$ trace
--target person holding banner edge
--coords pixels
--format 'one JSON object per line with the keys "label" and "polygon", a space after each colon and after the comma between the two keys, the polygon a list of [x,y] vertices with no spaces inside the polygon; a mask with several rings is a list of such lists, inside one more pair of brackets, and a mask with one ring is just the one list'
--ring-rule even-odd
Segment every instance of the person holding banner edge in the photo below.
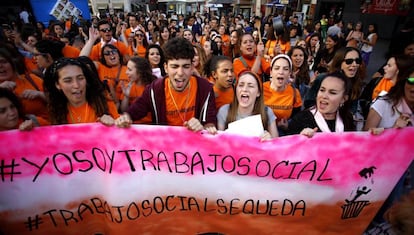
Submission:
{"label": "person holding banner edge", "polygon": [[218,131],[215,126],[216,122],[216,116],[215,99],[212,84],[203,78],[192,76],[193,66],[192,61],[195,54],[192,44],[187,40],[183,38],[173,38],[165,44],[164,49],[166,62],[164,66],[168,76],[163,79],[158,79],[154,81],[146,87],[141,97],[135,101],[121,117],[114,121],[118,127],[129,127],[133,121],[138,120],[146,116],[149,111],[152,115],[152,124],[162,125],[185,126],[190,130],[197,132],[205,129],[210,133],[214,134]]}
{"label": "person holding banner edge", "polygon": [[62,58],[57,60],[47,69],[44,84],[45,90],[49,91],[46,94],[49,101],[48,107],[51,124],[71,124],[100,122],[109,126],[114,124],[114,119],[119,117],[116,106],[112,100],[107,100],[103,83],[95,76],[93,76],[87,65],[81,63],[76,59]]}

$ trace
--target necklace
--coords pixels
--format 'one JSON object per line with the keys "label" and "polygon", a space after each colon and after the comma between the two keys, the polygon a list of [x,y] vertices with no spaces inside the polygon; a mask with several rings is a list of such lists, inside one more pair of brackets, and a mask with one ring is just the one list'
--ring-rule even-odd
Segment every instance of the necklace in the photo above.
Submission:
{"label": "necklace", "polygon": [[171,82],[168,83],[168,87],[169,93],[173,102],[177,112],[179,116],[183,122],[183,125],[186,120],[186,117],[188,109],[189,103],[190,91],[191,85],[191,81],[189,81],[188,86],[188,90],[186,100],[185,102],[184,117],[181,115],[180,109],[179,109],[174,97],[171,91]]}
{"label": "necklace", "polygon": [[86,102],[84,110],[82,113],[78,113],[73,109],[77,109],[71,105],[68,105],[69,112],[70,118],[72,123],[82,123],[86,122],[87,118],[88,118],[89,110],[88,104]]}

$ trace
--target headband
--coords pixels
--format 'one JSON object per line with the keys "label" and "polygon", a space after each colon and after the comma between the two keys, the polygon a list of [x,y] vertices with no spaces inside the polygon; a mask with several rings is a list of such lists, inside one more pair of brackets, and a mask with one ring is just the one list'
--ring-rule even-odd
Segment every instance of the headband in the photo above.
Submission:
{"label": "headband", "polygon": [[283,54],[279,54],[273,58],[271,62],[271,67],[273,67],[273,65],[275,62],[277,60],[281,58],[283,58],[287,60],[288,61],[290,70],[292,71],[292,61],[288,55]]}

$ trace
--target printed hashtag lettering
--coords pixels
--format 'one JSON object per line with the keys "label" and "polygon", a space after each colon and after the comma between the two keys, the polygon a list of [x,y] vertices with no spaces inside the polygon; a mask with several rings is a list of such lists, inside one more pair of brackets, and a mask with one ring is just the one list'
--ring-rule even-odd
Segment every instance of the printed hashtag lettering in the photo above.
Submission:
{"label": "printed hashtag lettering", "polygon": [[16,175],[21,174],[21,172],[19,172],[15,171],[15,167],[17,167],[20,165],[15,163],[15,159],[13,159],[10,165],[8,165],[6,164],[4,159],[1,160],[0,169],[0,173],[2,182],[4,182],[6,179],[6,177],[10,177],[9,178],[12,183],[13,179],[13,176]]}
{"label": "printed hashtag lettering", "polygon": [[30,215],[27,220],[24,224],[25,224],[27,229],[30,231],[32,231],[34,229],[39,229],[39,225],[43,223],[42,218],[38,215],[36,215],[32,220],[32,218]]}

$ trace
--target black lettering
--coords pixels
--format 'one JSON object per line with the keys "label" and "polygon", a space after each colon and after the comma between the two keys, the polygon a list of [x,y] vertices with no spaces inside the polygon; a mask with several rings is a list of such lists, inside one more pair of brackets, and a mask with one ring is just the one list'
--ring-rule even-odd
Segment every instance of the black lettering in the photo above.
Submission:
{"label": "black lettering", "polygon": [[[302,169],[298,174],[297,179],[300,179],[301,174],[304,172],[312,172],[311,176],[309,180],[312,181],[313,178],[316,172],[317,164],[315,160],[313,160],[311,161],[306,164],[305,165]],[[306,169],[309,165],[310,167],[310,169]]]}
{"label": "black lettering", "polygon": [[[249,165],[251,161],[250,160],[249,158],[245,157],[241,157],[240,159],[239,157],[237,164],[239,168],[246,168],[245,172],[243,173],[242,174],[240,170],[237,171],[238,176],[239,175],[248,175],[250,170],[250,165]],[[244,160],[247,160],[247,163],[246,164],[242,164],[243,159]]]}
{"label": "black lettering", "polygon": [[[102,201],[98,198],[92,198],[91,201],[94,207],[95,207],[95,211],[98,213],[103,213],[101,214],[105,213],[105,212]],[[99,204],[98,206],[95,202],[99,203]]]}
{"label": "black lettering", "polygon": [[50,218],[54,226],[57,227],[57,224],[53,216],[52,212],[56,212],[57,211],[56,209],[52,209],[52,210],[47,211],[42,214],[45,215],[49,215]]}
{"label": "black lettering", "polygon": [[208,198],[205,198],[204,201],[204,212],[211,212],[215,210],[216,209],[207,209],[208,203]]}
{"label": "black lettering", "polygon": [[[306,204],[304,200],[302,200],[298,201],[295,205],[294,210],[292,215],[294,216],[296,211],[298,210],[302,211],[302,216],[305,216]],[[303,207],[298,207],[301,206]]]}
{"label": "black lettering", "polygon": [[135,172],[136,170],[130,155],[129,156],[129,152],[135,152],[135,150],[119,150],[118,153],[125,153],[125,157],[127,158],[130,168],[132,172]]}
{"label": "black lettering", "polygon": [[[187,157],[184,153],[178,152],[174,152],[174,156],[175,170],[176,173],[188,173],[189,171],[189,165],[187,163]],[[182,170],[182,171],[177,168],[180,166],[181,166],[184,165],[186,169]],[[178,160],[182,157],[183,160],[180,164]]]}
{"label": "black lettering", "polygon": [[205,174],[204,167],[204,163],[201,155],[199,155],[201,154],[197,152],[193,155],[191,165],[191,174],[194,174],[194,168],[198,165],[200,165],[203,176]]}
{"label": "black lettering", "polygon": [[35,182],[37,178],[43,169],[46,165],[49,160],[49,158],[46,158],[42,165],[40,166],[39,166],[36,164],[23,157],[22,160],[30,165],[35,166],[38,170],[35,176],[32,181],[33,182]]}
{"label": "black lettering", "polygon": [[85,163],[83,162],[87,163],[88,166],[87,167],[83,169],[79,169],[80,172],[86,172],[93,168],[93,166],[92,162],[87,159],[79,159],[77,155],[77,153],[84,153],[82,154],[86,153],[82,150],[76,150],[72,152],[72,155],[75,160],[76,161],[80,163]]}
{"label": "black lettering", "polygon": [[196,206],[197,207],[197,211],[200,212],[200,208],[196,199],[197,198],[191,197],[189,197],[188,202],[188,206],[189,210],[192,210],[192,206]]}
{"label": "black lettering", "polygon": [[[266,160],[262,160],[258,161],[258,162],[256,166],[256,175],[259,177],[265,177],[269,175],[271,166],[269,162]],[[259,169],[259,165],[263,162],[266,165],[264,166],[268,169]],[[263,171],[266,173],[262,175],[259,175],[259,173]]]}
{"label": "black lettering", "polygon": [[245,202],[243,206],[242,211],[244,214],[253,214],[254,212],[254,201],[251,199],[249,199],[246,201]]}
{"label": "black lettering", "polygon": [[[236,166],[236,163],[234,158],[230,155],[225,155],[227,156],[223,157],[221,166],[224,172],[226,173],[230,173],[234,171]],[[227,166],[230,164],[230,169],[226,170],[225,168],[227,168],[224,166],[228,165]],[[226,159],[230,159],[230,163],[225,163]]]}
{"label": "black lettering", "polygon": [[317,181],[328,181],[332,180],[332,178],[328,178],[322,179],[321,176],[322,178],[324,174],[328,167],[330,160],[329,158],[328,158],[323,170],[322,171],[320,175],[318,176]]}
{"label": "black lettering", "polygon": [[230,203],[230,207],[229,214],[231,215],[235,215],[240,213],[237,211],[238,212],[234,212],[234,210],[238,210],[239,209],[239,207],[233,206],[233,202],[237,203],[241,200],[237,198],[235,198],[231,200]]}
{"label": "black lettering", "polygon": [[[281,215],[283,216],[292,214],[292,213],[294,209],[294,207],[292,201],[288,199],[285,199],[283,202],[282,206]],[[287,210],[289,211],[284,211]]]}
{"label": "black lettering", "polygon": [[[270,216],[278,216],[279,214],[277,212],[278,207],[277,209],[277,207],[273,207],[274,203],[276,206],[278,202],[278,200],[272,200],[270,204],[269,213]],[[271,213],[274,211],[275,211],[275,214]]]}
{"label": "black lettering", "polygon": [[107,202],[106,200],[103,205],[105,215],[108,217],[108,215],[109,215],[112,222],[114,221],[111,209],[108,203]]}
{"label": "black lettering", "polygon": [[211,172],[216,172],[217,170],[217,157],[221,155],[211,154],[209,154],[209,157],[213,157],[214,159],[214,168],[212,169],[208,167],[207,168],[208,171]]}
{"label": "black lettering", "polygon": [[110,162],[109,174],[113,173],[112,172],[113,164],[114,163],[115,151],[112,151],[110,156],[110,154],[109,154],[107,150],[105,150],[105,153],[108,158]]}
{"label": "black lettering", "polygon": [[[53,163],[56,170],[60,173],[64,175],[67,175],[73,173],[73,169],[72,162],[70,157],[63,153],[58,153],[53,156]],[[64,172],[62,168],[62,170],[60,169],[59,168],[57,164],[57,160],[55,159],[59,156],[63,156],[63,158],[67,160],[69,164],[70,168],[69,166],[69,170],[68,172]]]}
{"label": "black lettering", "polygon": [[295,177],[292,178],[292,176],[295,170],[296,165],[303,163],[301,162],[291,162],[290,165],[294,165],[293,166],[289,175],[287,178],[283,178],[286,179],[295,179]]}
{"label": "black lettering", "polygon": [[[104,153],[101,149],[97,148],[93,148],[92,151],[92,155],[96,165],[98,168],[105,172],[106,168],[106,161]],[[104,166],[102,167],[99,162],[97,158],[97,154],[98,155],[102,156],[102,158],[104,162]]]}
{"label": "black lettering", "polygon": [[[155,197],[153,201],[153,205],[155,212],[159,214],[163,212],[164,210],[164,203],[162,198],[158,196],[156,197]],[[161,207],[158,211],[157,205],[160,205]],[[158,203],[157,204],[157,199],[160,202]]]}
{"label": "black lettering", "polygon": [[81,203],[78,207],[78,216],[82,222],[83,218],[83,213],[87,211],[88,210],[92,215],[93,213],[93,212],[92,208],[88,205],[84,203]]}
{"label": "black lettering", "polygon": [[[78,221],[74,216],[73,212],[66,210],[60,210],[60,213],[64,221],[66,226],[69,226],[68,221],[73,220],[77,223]],[[67,216],[64,215],[66,214]]]}
{"label": "black lettering", "polygon": [[269,207],[269,200],[266,200],[266,202],[265,211],[262,211],[261,213],[260,208],[260,200],[257,200],[256,209],[256,214],[260,215],[261,214],[265,215],[266,214],[268,213]]}
{"label": "black lettering", "polygon": [[272,177],[275,179],[279,179],[283,177],[282,175],[278,176],[275,176],[276,170],[279,166],[281,164],[285,163],[285,166],[288,166],[288,161],[280,161],[282,162],[278,162],[273,169],[272,173]]}
{"label": "black lettering", "polygon": [[[142,205],[143,212],[142,212],[144,217],[150,216],[152,213],[152,208],[150,204],[149,200],[144,200],[143,202],[142,200],[141,207]],[[149,210],[148,214],[145,213],[146,210]],[[144,204],[148,204],[148,206],[146,205]]]}
{"label": "black lettering", "polygon": [[174,198],[174,195],[171,195],[167,196],[165,204],[165,207],[167,211],[171,211],[175,210],[176,206],[175,205],[171,208],[169,208],[169,200]]}
{"label": "black lettering", "polygon": [[[153,153],[148,150],[142,150],[140,151],[141,155],[142,164],[142,168],[145,172],[146,169],[145,162],[149,162],[152,167],[154,171],[156,171],[156,167],[154,163],[151,161],[153,158]],[[147,159],[146,157],[147,155]]]}
{"label": "black lettering", "polygon": [[185,208],[184,199],[188,198],[184,196],[177,196],[180,200],[181,204],[181,208],[180,211],[186,211],[189,210]]}
{"label": "black lettering", "polygon": [[168,161],[166,154],[163,152],[159,152],[161,153],[158,153],[157,159],[158,167],[158,171],[162,170],[160,168],[160,167],[161,164],[159,164],[165,162],[168,167],[169,172],[171,173],[173,172]]}
{"label": "black lettering", "polygon": [[[139,208],[135,202],[133,202],[128,206],[127,210],[126,215],[129,220],[134,220],[138,218],[139,218],[140,214]],[[135,215],[136,216],[131,216],[131,210],[134,209]]]}
{"label": "black lettering", "polygon": [[123,219],[122,216],[121,208],[124,206],[114,206],[112,207],[118,209],[116,210],[118,215],[119,215],[119,219],[118,221],[114,215],[115,219],[115,222],[120,223],[121,223]]}
{"label": "black lettering", "polygon": [[[219,207],[217,211],[218,213],[222,214],[226,214],[228,210],[223,199],[217,199],[217,201],[216,202],[218,207]],[[220,210],[223,209],[223,211]]]}

